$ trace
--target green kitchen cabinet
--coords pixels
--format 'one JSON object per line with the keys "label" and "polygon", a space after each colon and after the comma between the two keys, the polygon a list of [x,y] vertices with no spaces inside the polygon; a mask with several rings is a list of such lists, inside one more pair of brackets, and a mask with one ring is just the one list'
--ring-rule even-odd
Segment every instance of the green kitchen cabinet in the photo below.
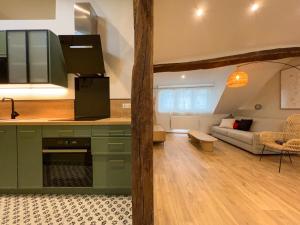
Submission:
{"label": "green kitchen cabinet", "polygon": [[116,137],[127,136],[131,136],[131,127],[127,125],[105,125],[101,126],[93,126],[92,129],[92,136],[97,137]]}
{"label": "green kitchen cabinet", "polygon": [[18,188],[24,189],[37,188],[42,188],[42,170],[43,172],[42,163],[42,130],[40,126],[18,126],[17,129],[18,153]]}
{"label": "green kitchen cabinet", "polygon": [[[48,30],[11,30],[5,32],[4,38],[7,42],[1,42],[1,33],[0,36],[0,41],[5,49],[7,48],[8,66],[8,81],[5,83],[14,84],[52,84],[60,86],[67,87],[67,75],[64,58],[59,38],[52,32]],[[1,45],[0,47],[0,56],[1,54]]]}
{"label": "green kitchen cabinet", "polygon": [[[93,157],[93,187],[97,189],[101,189],[116,190],[114,189],[122,190],[127,189],[128,191],[131,187],[131,137],[122,136],[118,137],[107,137],[92,137],[92,149],[91,149]],[[101,130],[101,127],[98,127],[98,130]]]}
{"label": "green kitchen cabinet", "polygon": [[6,32],[4,31],[0,31],[0,57],[6,57],[7,53],[7,52],[6,45],[7,47],[6,40]]}
{"label": "green kitchen cabinet", "polygon": [[126,154],[131,153],[131,137],[93,137],[92,140],[92,154]]}
{"label": "green kitchen cabinet", "polygon": [[94,153],[93,156],[93,187],[97,189],[102,189],[113,190],[120,189],[122,190],[131,188],[131,154],[125,155],[105,155]]}
{"label": "green kitchen cabinet", "polygon": [[42,135],[43,137],[47,138],[68,137],[80,137],[78,138],[87,137],[91,137],[91,126],[73,126],[67,125],[69,126],[43,126]]}
{"label": "green kitchen cabinet", "polygon": [[17,187],[17,143],[16,130],[16,126],[1,126],[0,129],[0,189],[16,189]]}

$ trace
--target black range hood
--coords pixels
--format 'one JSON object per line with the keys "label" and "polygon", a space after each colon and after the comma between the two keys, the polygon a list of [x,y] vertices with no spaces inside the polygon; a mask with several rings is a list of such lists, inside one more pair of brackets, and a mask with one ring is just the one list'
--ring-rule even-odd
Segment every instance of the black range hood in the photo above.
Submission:
{"label": "black range hood", "polygon": [[100,35],[60,35],[59,37],[61,44],[66,64],[67,72],[77,74],[82,76],[87,75],[89,76],[98,74],[105,75],[105,69],[102,50],[101,40]]}

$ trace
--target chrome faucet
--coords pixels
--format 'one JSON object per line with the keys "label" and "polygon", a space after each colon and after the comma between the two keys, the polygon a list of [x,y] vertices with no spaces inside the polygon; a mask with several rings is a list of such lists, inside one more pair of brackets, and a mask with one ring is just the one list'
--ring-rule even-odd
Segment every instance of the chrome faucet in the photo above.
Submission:
{"label": "chrome faucet", "polygon": [[14,100],[13,98],[8,98],[4,97],[3,99],[2,97],[2,102],[7,101],[5,100],[10,100],[11,102],[11,119],[16,119],[17,116],[19,116],[19,113],[15,111],[15,107]]}

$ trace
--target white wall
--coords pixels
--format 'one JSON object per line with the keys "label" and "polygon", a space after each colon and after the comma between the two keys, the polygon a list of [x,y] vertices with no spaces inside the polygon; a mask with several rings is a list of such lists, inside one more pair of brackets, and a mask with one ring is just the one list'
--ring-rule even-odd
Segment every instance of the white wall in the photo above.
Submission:
{"label": "white wall", "polygon": [[[300,114],[300,110],[284,110],[280,109],[280,72],[278,72],[262,89],[256,96],[234,113],[235,115],[249,117],[267,118],[276,119],[286,119],[289,115],[294,114]],[[254,108],[255,104],[262,104],[262,110],[255,110]]]}
{"label": "white wall", "polygon": [[[220,114],[227,114],[235,112],[236,110],[247,102],[255,97],[263,88],[266,83],[279,71],[284,67],[284,65],[265,62],[261,62],[243,66],[239,69],[248,73],[249,81],[247,85],[243,87],[237,88],[230,88],[226,87],[215,110],[215,113]],[[283,59],[278,62],[287,62],[291,59]]]}
{"label": "white wall", "polygon": [[[132,71],[134,60],[134,32],[133,9],[133,0],[89,0],[99,17],[99,28],[98,30],[101,36],[106,71],[108,76],[110,77],[111,91],[111,99],[118,99],[131,98],[131,87]],[[88,0],[77,0],[77,2],[85,2]]]}
{"label": "white wall", "polygon": [[[54,33],[59,34],[74,34],[75,30],[74,19],[74,4],[75,0],[57,0],[56,3],[56,19],[52,20],[0,20],[0,30],[23,29],[48,29],[53,31]],[[22,6],[20,4],[20,10],[22,10]]]}

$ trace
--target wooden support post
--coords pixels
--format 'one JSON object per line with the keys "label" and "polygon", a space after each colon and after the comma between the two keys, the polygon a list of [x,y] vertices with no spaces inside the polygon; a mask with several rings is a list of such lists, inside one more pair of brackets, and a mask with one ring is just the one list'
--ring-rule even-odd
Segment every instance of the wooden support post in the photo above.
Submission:
{"label": "wooden support post", "polygon": [[133,225],[154,225],[153,180],[153,0],[134,0],[134,18],[135,40],[135,59],[132,80],[132,166],[132,175],[133,221]]}

